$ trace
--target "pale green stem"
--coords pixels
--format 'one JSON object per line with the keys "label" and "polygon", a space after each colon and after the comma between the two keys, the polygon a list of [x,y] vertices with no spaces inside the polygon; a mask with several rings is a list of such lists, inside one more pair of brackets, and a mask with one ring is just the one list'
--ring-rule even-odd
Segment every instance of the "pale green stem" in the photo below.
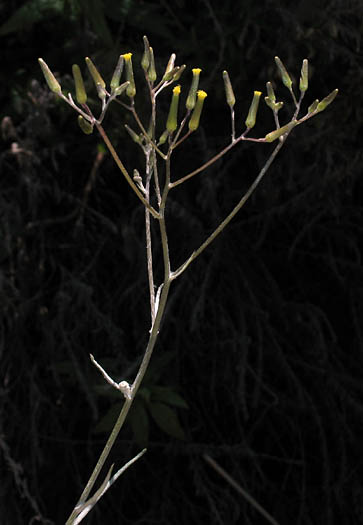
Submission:
{"label": "pale green stem", "polygon": [[204,458],[213,468],[222,477],[240,494],[266,519],[271,525],[279,525],[277,521],[246,491],[214,460],[207,454],[204,454]]}
{"label": "pale green stem", "polygon": [[144,137],[149,145],[165,160],[166,160],[166,155],[160,150],[149,136],[142,123],[134,107],[132,107],[131,110],[138,125]]}
{"label": "pale green stem", "polygon": [[224,229],[228,224],[240,210],[256,188],[264,176],[267,171],[286,140],[288,134],[286,134],[283,141],[279,142],[277,146],[276,146],[268,160],[261,170],[256,178],[239,202],[235,207],[198,249],[191,254],[191,255],[176,271],[172,272],[172,280],[178,277],[182,274],[192,261],[196,259],[205,249]]}
{"label": "pale green stem", "polygon": [[[146,244],[147,266],[147,270],[149,286],[150,303],[151,321],[151,325],[153,325],[155,318],[155,293],[154,286],[153,267],[152,244],[151,229],[150,218],[150,214],[149,210],[145,206],[145,226]],[[150,183],[152,174],[152,170],[150,162],[150,158],[151,150],[146,153],[146,173],[145,192],[145,196],[146,200],[150,203]]]}
{"label": "pale green stem", "polygon": [[[126,398],[118,418],[111,433],[82,494],[77,505],[87,500],[90,493],[112,448],[117,437],[121,429],[147,369],[159,332],[161,323],[168,297],[171,281],[171,274],[167,234],[164,215],[167,196],[169,191],[170,171],[170,154],[167,159],[166,172],[166,180],[160,208],[160,213],[158,215],[163,253],[164,267],[164,280],[159,302],[146,349],[136,377],[131,387],[130,398]],[[67,521],[65,525],[72,525],[72,524],[78,512],[74,509]]]}
{"label": "pale green stem", "polygon": [[159,216],[158,212],[149,204],[145,198],[141,193],[130,176],[114,148],[111,143],[102,126],[95,121],[95,124],[106,145],[110,152],[118,167],[122,173],[133,190],[144,205],[150,212],[154,218],[158,218]]}
{"label": "pale green stem", "polygon": [[[246,131],[243,134],[233,141],[227,146],[217,154],[206,162],[201,166],[180,179],[174,182],[170,183],[170,188],[172,188],[183,183],[187,180],[199,173],[203,171],[207,168],[214,163],[224,155],[239,142],[242,141],[265,142],[265,138],[259,139],[245,137]],[[180,144],[184,138],[184,136],[176,145],[176,146]]]}

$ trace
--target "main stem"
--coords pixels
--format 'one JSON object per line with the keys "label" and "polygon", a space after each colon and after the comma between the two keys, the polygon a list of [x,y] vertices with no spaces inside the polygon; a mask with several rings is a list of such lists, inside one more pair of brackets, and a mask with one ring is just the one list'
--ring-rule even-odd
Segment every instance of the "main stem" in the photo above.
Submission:
{"label": "main stem", "polygon": [[65,524],[71,525],[77,514],[76,509],[77,505],[86,501],[95,483],[106,460],[122,427],[130,408],[139,388],[148,366],[159,332],[159,330],[166,304],[171,282],[170,278],[164,283],[160,298],[159,305],[153,326],[150,335],[147,347],[140,367],[131,389],[131,395],[130,399],[125,399],[122,409],[102,452],[90,477],[83,491],[75,508]]}
{"label": "main stem", "polygon": [[165,208],[167,197],[169,191],[170,173],[170,157],[168,157],[166,164],[166,179],[158,216],[162,246],[163,251],[164,269],[164,278],[159,302],[156,313],[155,319],[152,326],[148,343],[136,377],[131,387],[131,392],[130,399],[126,398],[118,418],[90,477],[80,497],[78,502],[67,521],[65,525],[71,525],[77,515],[77,506],[86,501],[103,467],[127,416],[147,369],[156,343],[167,301],[171,282],[171,273],[167,234],[165,220]]}

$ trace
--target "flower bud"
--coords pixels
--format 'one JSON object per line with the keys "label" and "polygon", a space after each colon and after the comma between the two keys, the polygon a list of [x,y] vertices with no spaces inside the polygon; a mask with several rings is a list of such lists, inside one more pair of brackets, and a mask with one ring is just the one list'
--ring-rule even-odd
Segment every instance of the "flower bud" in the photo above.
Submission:
{"label": "flower bud", "polygon": [[199,78],[201,70],[200,68],[195,68],[193,69],[192,70],[193,76],[191,85],[186,102],[186,108],[191,111],[194,107],[196,103],[196,99],[199,82]]}
{"label": "flower bud", "polygon": [[133,98],[136,94],[136,88],[134,78],[132,62],[132,53],[127,53],[122,55],[125,61],[126,73],[126,78],[129,83],[129,84],[126,89],[126,94],[130,97],[128,98]]}
{"label": "flower bud", "polygon": [[232,109],[235,104],[235,96],[233,90],[228,73],[227,71],[223,71],[223,76],[225,91],[227,104],[228,104]]}
{"label": "flower bud", "polygon": [[271,108],[274,112],[277,112],[283,107],[284,103],[282,102],[277,102],[279,103],[274,102],[273,103],[269,97],[265,97],[264,99],[267,106]]}
{"label": "flower bud", "polygon": [[97,88],[97,84],[100,84],[104,89],[106,85],[103,79],[95,66],[92,61],[89,57],[86,57],[85,60],[90,73]]}
{"label": "flower bud", "polygon": [[296,121],[292,121],[286,125],[266,135],[265,138],[266,142],[272,142],[291,130],[296,125]]}
{"label": "flower bud", "polygon": [[166,127],[167,131],[171,133],[175,131],[178,125],[177,122],[177,118],[179,98],[180,93],[181,89],[180,85],[178,85],[173,88],[173,93],[170,107],[169,114],[167,120]]}
{"label": "flower bud", "polygon": [[150,47],[150,64],[148,72],[148,76],[151,83],[154,83],[157,77],[157,73],[156,72],[154,54],[153,49],[154,48]]}
{"label": "flower bud", "polygon": [[111,89],[111,93],[114,93],[117,88],[118,88],[120,84],[120,80],[123,68],[124,63],[124,59],[122,55],[120,55],[115,69],[112,77],[110,85]]}
{"label": "flower bud", "polygon": [[305,92],[308,88],[308,60],[306,59],[304,59],[302,65],[301,71],[300,80],[299,86],[300,92]]}
{"label": "flower bud", "polygon": [[115,96],[119,96],[121,94],[126,90],[130,83],[128,82],[130,81],[127,81],[125,82],[119,86],[114,90],[114,94]]}
{"label": "flower bud", "polygon": [[179,71],[180,70],[180,66],[177,66],[174,68],[169,72],[164,74],[163,78],[162,79],[163,82],[168,82],[174,80],[174,78]]}
{"label": "flower bud", "polygon": [[78,115],[78,122],[79,126],[84,133],[88,135],[92,133],[93,129],[93,124],[92,124],[81,115]]}
{"label": "flower bud", "polygon": [[280,58],[276,56],[275,59],[276,64],[278,68],[279,69],[283,84],[291,91],[292,81],[284,65],[280,59]]}
{"label": "flower bud", "polygon": [[166,141],[169,135],[169,134],[168,130],[165,130],[160,137],[157,145],[159,146],[164,144]]}
{"label": "flower bud", "polygon": [[308,113],[312,113],[316,111],[317,107],[318,107],[319,101],[317,98],[309,107],[308,109]]}
{"label": "flower bud", "polygon": [[197,98],[195,106],[193,112],[189,121],[189,129],[190,131],[194,131],[198,128],[202,109],[203,108],[204,100],[207,96],[206,92],[202,90],[198,90],[196,96],[197,94]]}
{"label": "flower bud", "polygon": [[174,65],[175,63],[176,55],[173,53],[170,57],[163,76],[162,79],[162,81],[168,81],[172,79],[174,70],[176,69]]}
{"label": "flower bud", "polygon": [[145,72],[147,72],[150,65],[150,47],[148,39],[145,35],[143,38],[144,44],[144,51],[141,62],[141,65]]}
{"label": "flower bud", "polygon": [[59,83],[45,62],[42,58],[38,58],[38,62],[41,68],[46,81],[50,90],[55,93],[59,95],[61,95],[61,87]]}
{"label": "flower bud", "polygon": [[87,100],[87,95],[85,89],[82,75],[79,67],[76,63],[72,67],[72,71],[75,84],[76,94],[76,99],[79,104],[85,104]]}
{"label": "flower bud", "polygon": [[[182,74],[186,68],[186,65],[184,64],[181,66],[180,66],[176,73],[175,73],[173,77],[173,81],[178,81],[180,78]],[[177,69],[176,67],[175,69]]]}
{"label": "flower bud", "polygon": [[125,123],[125,128],[134,142],[140,144],[141,144],[141,137],[126,124]]}
{"label": "flower bud", "polygon": [[326,108],[335,98],[338,93],[338,89],[335,89],[317,105],[317,111],[320,112],[326,109]]}
{"label": "flower bud", "polygon": [[105,88],[99,83],[96,84],[96,85],[98,97],[102,100],[105,100],[107,94]]}
{"label": "flower bud", "polygon": [[267,82],[266,84],[267,92],[269,100],[273,103],[276,101],[276,98],[273,87],[271,82]]}
{"label": "flower bud", "polygon": [[246,126],[248,129],[252,129],[255,125],[256,121],[256,116],[259,104],[261,93],[260,91],[254,91],[254,94],[253,99],[250,106],[247,118],[245,122]]}

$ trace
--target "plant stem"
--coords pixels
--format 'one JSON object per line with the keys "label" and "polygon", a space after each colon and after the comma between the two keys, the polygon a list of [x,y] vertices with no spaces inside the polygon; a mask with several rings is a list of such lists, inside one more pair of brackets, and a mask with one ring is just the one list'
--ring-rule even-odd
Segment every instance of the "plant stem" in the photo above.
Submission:
{"label": "plant stem", "polygon": [[172,273],[172,279],[174,279],[181,275],[193,260],[195,260],[205,249],[225,228],[243,206],[256,188],[269,168],[275,158],[285,142],[287,134],[284,137],[283,141],[279,142],[275,148],[267,161],[252,184],[250,186],[239,202],[228,215],[196,251],[194,251],[191,255],[177,270]]}
{"label": "plant stem", "polygon": [[136,376],[131,388],[131,392],[130,399],[126,398],[118,418],[115,424],[103,450],[76,506],[67,521],[65,525],[71,525],[77,515],[76,507],[80,504],[86,501],[96,481],[122,427],[131,406],[136,395],[149,364],[157,339],[166,305],[172,279],[171,274],[167,234],[164,215],[165,211],[166,202],[169,190],[170,172],[170,152],[167,158],[166,167],[166,179],[158,217],[162,244],[164,265],[164,279],[161,294],[154,321],[152,326],[148,343],[143,358]]}
{"label": "plant stem", "polygon": [[99,132],[111,154],[117,165],[120,170],[133,190],[141,201],[155,218],[159,217],[158,213],[147,201],[141,193],[133,181],[129,174],[118,155],[111,143],[102,126],[96,122],[94,122]]}
{"label": "plant stem", "polygon": [[[152,244],[151,229],[150,218],[150,214],[149,210],[145,206],[145,228],[146,244],[147,266],[147,270],[149,286],[150,304],[151,321],[151,325],[153,325],[155,317],[155,293],[154,286],[153,267]],[[150,164],[150,156],[151,150],[146,155],[146,173],[145,192],[145,196],[146,200],[150,203],[150,184],[152,173],[152,168]]]}
{"label": "plant stem", "polygon": [[209,463],[218,474],[222,477],[240,494],[272,525],[279,525],[277,521],[246,491],[214,460],[207,454],[204,454],[203,456],[205,460]]}

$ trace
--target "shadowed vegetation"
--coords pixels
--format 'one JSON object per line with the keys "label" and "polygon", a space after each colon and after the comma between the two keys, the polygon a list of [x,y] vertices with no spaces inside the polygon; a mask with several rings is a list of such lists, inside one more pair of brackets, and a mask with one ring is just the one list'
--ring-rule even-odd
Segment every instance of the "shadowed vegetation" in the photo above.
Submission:
{"label": "shadowed vegetation", "polygon": [[[174,161],[175,179],[226,144],[230,131],[220,71],[227,66],[236,94],[236,122],[245,118],[253,88],[265,91],[264,80],[279,82],[272,58],[277,53],[298,80],[298,65],[306,56],[312,65],[309,95],[312,100],[338,86],[340,93],[330,110],[295,130],[279,158],[244,210],[173,288],[146,389],[155,394],[161,386],[184,399],[190,409],[174,407],[186,440],[173,439],[147,411],[144,430],[128,424],[118,440],[110,462],[123,463],[139,451],[139,442],[148,442],[148,453],[130,469],[87,517],[89,523],[157,524],[184,523],[258,524],[261,518],[253,507],[224,482],[202,458],[207,452],[281,524],[328,525],[363,522],[362,493],[362,327],[363,297],[361,255],[362,221],[362,86],[360,2],[281,2],[224,2],[224,9],[216,9],[211,2],[115,2],[92,2],[88,11],[82,2],[29,2],[29,10],[10,20],[20,5],[11,1],[1,10],[5,23],[0,29],[7,83],[0,86],[1,146],[0,159],[1,311],[0,346],[1,368],[0,448],[4,466],[0,487],[2,523],[11,525],[31,522],[63,523],[84,485],[105,438],[99,423],[107,412],[110,426],[115,398],[89,360],[92,352],[115,379],[132,378],[144,350],[149,320],[143,229],[144,213],[96,136],[81,135],[74,114],[48,92],[35,59],[41,55],[61,73],[62,86],[72,88],[70,65],[90,55],[109,78],[119,53],[135,49],[135,64],[142,56],[141,38],[146,32],[154,46],[159,74],[173,50],[183,62],[203,68],[203,86],[209,94],[200,131]],[[168,215],[172,258],[181,263],[233,206],[265,159],[262,146],[244,145],[172,194]],[[126,165],[133,165],[138,158],[123,127],[125,112],[115,107],[104,122]],[[272,129],[271,111],[260,109],[256,133]],[[288,103],[288,91],[279,86],[279,92]],[[167,115],[169,99],[159,107]]]}

